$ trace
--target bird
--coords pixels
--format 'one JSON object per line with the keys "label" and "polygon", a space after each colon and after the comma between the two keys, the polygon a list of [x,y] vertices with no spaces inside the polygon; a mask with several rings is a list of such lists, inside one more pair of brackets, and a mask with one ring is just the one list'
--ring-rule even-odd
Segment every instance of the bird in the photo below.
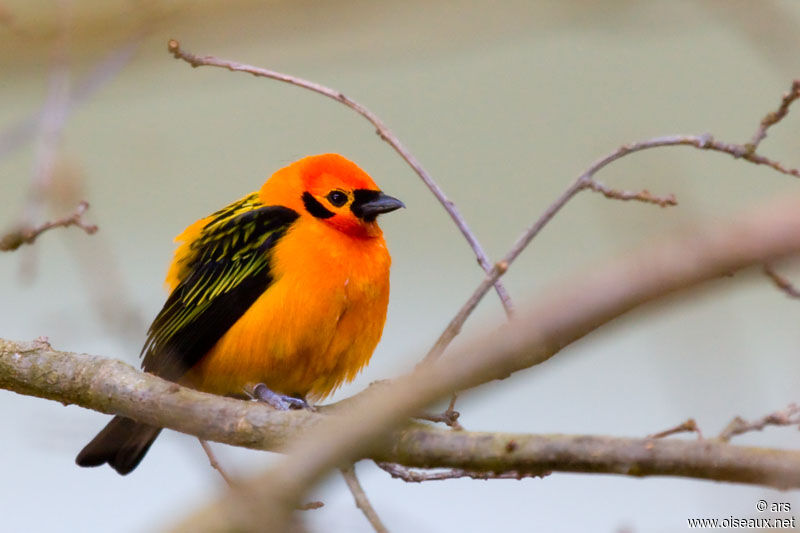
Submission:
{"label": "bird", "polygon": [[[331,153],[305,157],[275,172],[260,189],[191,224],[174,239],[178,244],[165,279],[169,295],[150,327],[141,353],[143,370],[179,384],[214,394],[244,398],[253,395],[277,408],[302,407],[324,399],[345,382],[352,381],[369,360],[382,335],[388,307],[391,258],[376,217],[406,206],[399,200],[382,192],[366,172],[341,155]],[[87,467],[108,464],[121,475],[127,474],[137,467],[162,429],[118,414],[77,454],[76,464]]]}

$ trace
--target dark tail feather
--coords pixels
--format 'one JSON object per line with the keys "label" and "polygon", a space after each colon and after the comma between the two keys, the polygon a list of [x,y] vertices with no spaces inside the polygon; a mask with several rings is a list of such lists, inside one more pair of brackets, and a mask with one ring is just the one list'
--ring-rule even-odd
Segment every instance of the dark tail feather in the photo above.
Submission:
{"label": "dark tail feather", "polygon": [[98,466],[107,463],[121,475],[127,474],[136,468],[160,432],[161,428],[139,423],[129,418],[116,415],[107,425],[91,442],[86,445],[76,458],[76,462],[79,466],[86,467]]}

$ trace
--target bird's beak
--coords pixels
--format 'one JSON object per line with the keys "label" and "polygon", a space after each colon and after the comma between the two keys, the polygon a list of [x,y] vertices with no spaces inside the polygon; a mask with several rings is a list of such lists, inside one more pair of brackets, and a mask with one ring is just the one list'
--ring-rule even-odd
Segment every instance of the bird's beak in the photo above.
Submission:
{"label": "bird's beak", "polygon": [[361,218],[368,222],[374,221],[378,215],[390,212],[400,208],[406,208],[403,202],[380,191],[377,196],[364,203],[360,204],[359,208]]}

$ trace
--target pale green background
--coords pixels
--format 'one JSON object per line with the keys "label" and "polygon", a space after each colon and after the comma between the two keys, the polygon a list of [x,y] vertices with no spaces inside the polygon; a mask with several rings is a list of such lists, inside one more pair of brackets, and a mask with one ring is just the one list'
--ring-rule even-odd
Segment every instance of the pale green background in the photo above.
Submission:
{"label": "pale green background", "polygon": [[[47,334],[54,347],[116,357],[135,363],[146,323],[163,303],[162,280],[175,235],[188,223],[254,189],[275,169],[306,154],[337,151],[360,163],[388,193],[403,199],[409,208],[381,220],[394,258],[392,299],[384,338],[367,370],[337,398],[412,368],[481,278],[467,245],[418,179],[360,118],[337,104],[298,89],[216,69],[192,69],[166,54],[167,38],[179,38],[186,48],[289,72],[333,86],[370,107],[388,123],[460,207],[493,258],[502,255],[522,230],[591,162],[625,142],[671,133],[712,133],[724,140],[744,142],[800,72],[800,1],[788,0],[429,2],[270,2],[134,3],[121,1],[76,3],[74,67],[82,73],[128,35],[144,11],[151,30],[134,62],[68,120],[64,153],[86,173],[90,215],[102,230],[90,239],[72,228],[41,237],[33,252],[37,272],[31,283],[21,281],[22,252],[0,255],[0,337],[24,340]],[[735,414],[754,418],[798,400],[800,303],[788,299],[758,275],[741,275],[718,282],[692,299],[633,314],[577,343],[547,364],[467,395],[459,405],[468,429],[644,436],[692,417],[712,436]],[[222,484],[193,438],[166,431],[134,474],[123,478],[106,468],[86,470],[73,466],[74,455],[109,417],[81,409],[0,391],[0,531],[149,531],[174,521],[221,490]],[[393,531],[685,531],[687,517],[757,517],[756,500],[789,501],[800,515],[798,493],[697,481],[556,474],[539,481],[449,481],[407,486],[364,462],[357,469],[377,511]],[[694,221],[729,218],[741,208],[779,194],[796,194],[796,180],[717,154],[674,148],[636,155],[608,168],[598,178],[615,187],[676,194],[681,206],[670,209],[615,202],[587,193],[574,200],[512,268],[505,280],[517,302],[532,301],[546,285]],[[40,108],[46,93],[50,41],[57,12],[54,2],[13,0],[0,5],[17,17],[14,27],[0,27],[0,131]],[[125,284],[116,287],[139,315],[122,336],[99,316],[86,294],[108,278],[83,274],[77,258],[102,268],[115,264]],[[306,515],[315,531],[370,531],[339,477],[335,475],[312,495],[327,505]],[[32,143],[0,161],[0,224],[5,228],[18,218],[35,160]],[[771,132],[763,153],[800,166],[800,109]],[[220,459],[235,474],[246,474],[272,461],[272,455],[216,446]],[[772,429],[737,441],[797,448],[798,431]],[[503,314],[491,294],[467,327],[473,332],[502,323]]]}

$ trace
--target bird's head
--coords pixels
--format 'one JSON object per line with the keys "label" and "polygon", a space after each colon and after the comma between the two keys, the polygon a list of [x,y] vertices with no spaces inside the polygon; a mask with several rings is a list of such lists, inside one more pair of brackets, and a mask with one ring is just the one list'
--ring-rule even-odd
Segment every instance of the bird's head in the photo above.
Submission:
{"label": "bird's head", "polygon": [[354,237],[373,237],[382,235],[376,223],[377,216],[405,206],[401,201],[385,194],[380,190],[368,174],[352,162],[338,154],[322,154],[301,159],[279,170],[266,181],[260,191],[261,199],[266,205],[282,205],[297,211],[302,216],[311,217]]}

